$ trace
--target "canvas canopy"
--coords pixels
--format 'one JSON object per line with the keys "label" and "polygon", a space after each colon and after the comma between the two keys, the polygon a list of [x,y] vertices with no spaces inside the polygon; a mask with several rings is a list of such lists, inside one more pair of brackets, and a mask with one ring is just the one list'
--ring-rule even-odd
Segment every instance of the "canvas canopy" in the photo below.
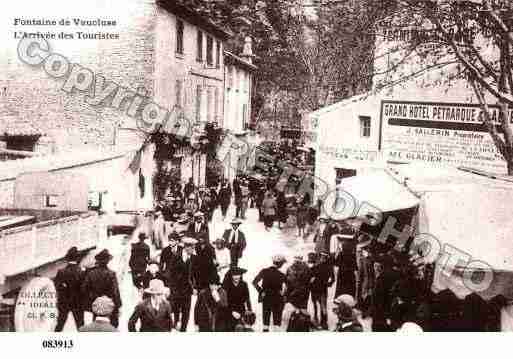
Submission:
{"label": "canvas canopy", "polygon": [[[462,281],[463,276],[483,268],[482,275],[486,272],[493,272],[493,279],[489,286],[477,292],[483,299],[488,300],[499,294],[513,300],[513,222],[510,217],[513,212],[513,183],[506,180],[491,178],[455,169],[422,167],[417,165],[402,165],[397,167],[397,174],[401,176],[409,188],[421,197],[417,233],[429,234],[439,243],[443,253],[451,253],[452,258],[461,257],[460,261],[446,261],[439,258],[436,263],[437,269],[433,286],[433,290],[437,292],[447,288],[454,292],[459,298],[463,298],[474,291]],[[483,278],[478,277],[476,283]],[[435,256],[429,256],[433,261]]]}
{"label": "canvas canopy", "polygon": [[[415,207],[419,204],[419,199],[403,185],[399,182],[385,169],[376,169],[375,171],[342,179],[340,184],[336,186],[337,196],[329,196],[327,200],[329,202],[330,197],[332,202],[337,198],[351,198],[354,202],[357,213],[350,214],[349,211],[345,211],[341,219],[358,216],[360,217],[377,212],[385,213]],[[327,203],[328,206],[333,204]]]}

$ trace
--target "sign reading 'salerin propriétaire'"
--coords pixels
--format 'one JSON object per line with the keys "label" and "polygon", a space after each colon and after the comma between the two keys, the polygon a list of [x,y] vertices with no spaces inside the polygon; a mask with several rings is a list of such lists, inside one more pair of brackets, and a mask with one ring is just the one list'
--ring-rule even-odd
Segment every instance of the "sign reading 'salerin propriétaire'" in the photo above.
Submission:
{"label": "sign reading 'salerin propri\u00e9taire'", "polygon": [[[478,104],[382,101],[381,106],[381,148],[387,160],[400,163],[421,162],[438,165],[461,167],[468,167],[496,173],[506,173],[506,164],[502,156],[496,148],[485,126],[480,118],[481,109]],[[499,107],[490,105],[494,120],[498,124]],[[511,124],[513,111],[510,111],[508,120]],[[502,131],[497,126],[499,134]]]}

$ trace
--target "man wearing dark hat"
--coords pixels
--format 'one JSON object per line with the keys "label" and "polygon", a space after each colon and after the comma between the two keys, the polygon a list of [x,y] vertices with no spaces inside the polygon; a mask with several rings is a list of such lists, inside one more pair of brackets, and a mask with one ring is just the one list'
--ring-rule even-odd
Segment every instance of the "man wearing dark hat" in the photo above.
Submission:
{"label": "man wearing dark hat", "polygon": [[145,290],[145,291],[149,296],[136,306],[133,313],[130,318],[128,324],[128,328],[130,332],[136,332],[136,323],[140,321],[140,332],[170,332],[173,327],[172,312],[170,304],[165,298],[168,290],[165,286],[163,281],[158,279],[153,279]]}
{"label": "man wearing dark hat", "polygon": [[217,265],[215,249],[205,237],[198,237],[195,249],[196,255],[193,257],[191,267],[191,272],[195,289],[200,290],[208,287],[208,279],[212,272],[217,273]]}
{"label": "man wearing dark hat", "polygon": [[119,324],[119,309],[122,304],[116,273],[108,268],[108,264],[112,258],[112,256],[106,248],[95,256],[96,262],[96,266],[87,273],[81,289],[82,294],[87,300],[87,307],[89,311],[92,311],[92,304],[96,298],[103,296],[109,297],[114,302],[114,309],[110,317],[111,324],[117,328]]}
{"label": "man wearing dark hat", "polygon": [[284,297],[286,290],[286,276],[280,270],[280,269],[286,261],[282,255],[276,255],[272,257],[273,265],[260,271],[253,281],[253,285],[257,290],[259,294],[259,302],[262,302],[263,312],[263,332],[269,332],[271,313],[273,317],[273,323],[275,327],[281,327],[284,304]]}
{"label": "man wearing dark hat", "polygon": [[78,329],[79,332],[117,332],[118,330],[113,326],[110,323],[109,317],[114,309],[114,305],[113,301],[109,298],[105,296],[100,297],[96,298],[92,305],[92,311],[95,316],[95,320],[91,323],[83,326]]}
{"label": "man wearing dark hat", "polygon": [[392,288],[394,284],[394,279],[391,272],[392,260],[389,255],[381,255],[376,258],[374,265],[374,272],[375,276],[374,287],[371,300],[372,331],[379,332],[383,332],[390,331],[391,318],[390,314],[392,301]]}
{"label": "man wearing dark hat", "polygon": [[232,192],[229,183],[225,180],[224,180],[219,191],[218,200],[223,218],[223,222],[226,218],[227,212],[229,205],[231,201]]}
{"label": "man wearing dark hat", "polygon": [[322,251],[330,252],[330,247],[331,238],[338,230],[336,224],[331,221],[330,218],[323,214],[319,217],[318,221],[319,225],[312,241],[316,244],[315,248],[317,253],[324,252]]}
{"label": "man wearing dark hat", "polygon": [[243,256],[243,253],[246,247],[246,241],[244,233],[238,228],[242,222],[236,218],[231,221],[232,228],[225,230],[222,237],[227,245],[228,249],[230,250],[231,262],[231,266],[237,267],[239,259]]}
{"label": "man wearing dark hat", "polygon": [[80,293],[81,286],[84,280],[85,274],[84,270],[79,266],[78,262],[81,257],[77,247],[71,247],[68,251],[65,257],[67,263],[66,267],[58,271],[54,281],[57,293],[57,306],[58,312],[57,325],[55,329],[56,332],[60,332],[63,328],[70,312],[72,312],[77,328],[80,328],[84,323],[84,315],[82,299]]}
{"label": "man wearing dark hat", "polygon": [[242,275],[247,272],[245,269],[237,267],[231,268],[227,274],[227,278],[223,282],[223,287],[227,294],[228,306],[232,315],[232,330],[234,330],[237,324],[239,324],[245,312],[252,311],[252,309],[248,286],[246,282],[242,279]]}
{"label": "man wearing dark hat", "polygon": [[[161,255],[161,265],[165,274],[165,282],[170,291],[171,304],[174,315],[174,321],[180,331],[186,332],[190,316],[191,300],[193,292],[192,275],[191,273],[192,261],[195,256],[195,246],[197,242],[194,238],[184,237],[180,244],[177,237],[171,237],[169,247],[166,247],[167,251]],[[180,323],[179,329],[177,324]]]}
{"label": "man wearing dark hat", "polygon": [[208,279],[209,286],[201,290],[198,294],[198,298],[194,310],[194,319],[199,331],[202,332],[210,332],[214,331],[219,332],[227,332],[231,330],[232,316],[229,309],[226,291],[220,286],[219,277],[217,273],[213,272]]}
{"label": "man wearing dark hat", "polygon": [[138,236],[139,242],[132,244],[130,260],[129,261],[129,266],[131,270],[133,283],[136,288],[141,289],[142,287],[142,278],[145,272],[150,259],[150,250],[149,246],[144,242],[147,237],[145,233],[141,232]]}
{"label": "man wearing dark hat", "polygon": [[[319,262],[314,265],[311,270],[312,276],[310,282],[310,287],[312,300],[314,307],[314,318],[315,322],[319,323],[322,329],[328,330],[328,324],[327,319],[328,315],[327,308],[327,302],[328,288],[332,286],[335,280],[333,265],[329,261],[329,252],[321,252]],[[318,310],[320,313],[320,322],[318,321],[317,314]]]}

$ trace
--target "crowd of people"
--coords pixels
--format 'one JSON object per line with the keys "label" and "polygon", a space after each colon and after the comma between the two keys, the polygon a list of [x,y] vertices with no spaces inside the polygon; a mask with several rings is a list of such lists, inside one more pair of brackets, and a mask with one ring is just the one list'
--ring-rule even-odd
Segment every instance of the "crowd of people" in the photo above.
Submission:
{"label": "crowd of people", "polygon": [[[141,302],[136,306],[128,322],[128,331],[188,331],[191,314],[197,331],[251,331],[256,319],[250,291],[256,290],[262,310],[263,332],[284,328],[288,331],[334,330],[339,331],[363,331],[362,319],[372,317],[372,331],[398,330],[406,323],[411,330],[413,321],[421,329],[427,321],[420,308],[427,290],[422,272],[411,266],[403,266],[389,253],[377,253],[369,236],[352,223],[341,223],[322,215],[319,204],[313,205],[308,194],[288,195],[283,189],[277,190],[274,183],[238,176],[230,183],[225,180],[209,188],[198,188],[191,179],[183,186],[177,185],[170,189],[167,198],[156,205],[150,227],[142,228],[137,241],[131,245],[129,264],[133,285],[140,293]],[[106,266],[113,256],[105,249],[96,255],[96,266],[84,272],[78,264],[78,251],[72,247],[66,257],[68,264],[56,277],[59,315],[56,331],[61,331],[70,311],[73,315],[78,328],[84,331],[116,331],[119,325],[119,310],[122,304],[116,274]],[[239,261],[245,254],[247,239],[241,225],[252,207],[257,212],[265,230],[283,230],[290,217],[294,217],[297,228],[298,243],[313,243],[313,250],[301,246],[285,271],[286,257],[274,254],[271,266],[262,269],[249,284],[243,278],[247,271],[239,266]],[[219,210],[224,221],[233,202],[236,217],[230,221],[230,228],[214,239],[210,226],[214,211]],[[84,311],[93,312],[94,323],[84,326]],[[150,243],[158,250],[158,257],[151,257]],[[333,314],[336,325],[330,329],[328,319]],[[334,293],[331,299],[329,288],[334,286]],[[197,299],[192,309],[193,295]],[[328,310],[330,301],[334,310]]]}

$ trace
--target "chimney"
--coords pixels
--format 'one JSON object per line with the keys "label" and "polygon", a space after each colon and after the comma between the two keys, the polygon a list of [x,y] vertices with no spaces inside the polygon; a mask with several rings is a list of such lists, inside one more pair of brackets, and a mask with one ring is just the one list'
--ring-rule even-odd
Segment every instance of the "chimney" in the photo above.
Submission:
{"label": "chimney", "polygon": [[247,36],[246,35],[244,42],[243,52],[241,56],[241,58],[248,62],[252,64],[253,62],[253,58],[254,56],[252,48],[252,41],[251,37]]}

